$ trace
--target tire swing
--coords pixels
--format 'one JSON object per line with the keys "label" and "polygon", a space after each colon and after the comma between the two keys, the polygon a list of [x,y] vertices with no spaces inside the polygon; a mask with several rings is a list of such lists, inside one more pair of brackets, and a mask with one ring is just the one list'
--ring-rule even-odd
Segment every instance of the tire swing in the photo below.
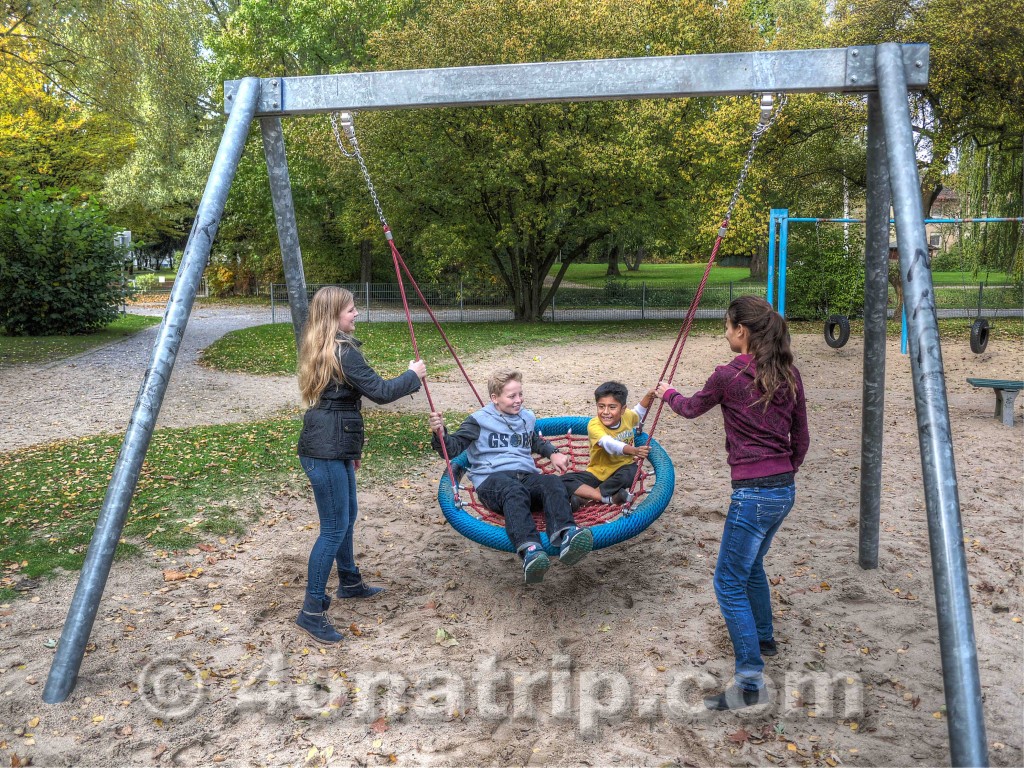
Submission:
{"label": "tire swing", "polygon": [[844,315],[829,315],[824,325],[824,337],[827,345],[832,348],[836,349],[844,347],[850,338],[850,326],[848,317]]}
{"label": "tire swing", "polygon": [[[670,458],[660,444],[645,435],[636,438],[636,445],[650,444],[651,450],[647,460],[652,468],[642,467],[634,491],[635,499],[628,505],[587,503],[574,514],[577,524],[591,528],[594,534],[593,550],[609,547],[637,535],[651,525],[665,510],[674,492],[675,470]],[[473,487],[462,483],[468,464],[466,454],[462,453],[451,460],[455,481],[454,485],[446,472],[440,476],[438,487],[438,502],[446,519],[458,533],[480,544],[500,551],[513,552],[514,548],[505,530],[503,517],[479,502]],[[537,430],[570,458],[570,472],[585,469],[589,455],[587,428],[589,416],[537,418]],[[551,545],[546,532],[544,516],[541,512],[533,512],[534,521],[541,536],[542,544],[550,555],[557,555],[557,549]],[[535,459],[542,473],[553,474],[555,470],[547,459]]]}
{"label": "tire swing", "polygon": [[990,333],[990,327],[988,319],[983,317],[978,317],[972,324],[970,334],[970,348],[973,353],[979,354],[984,352],[989,341]]}

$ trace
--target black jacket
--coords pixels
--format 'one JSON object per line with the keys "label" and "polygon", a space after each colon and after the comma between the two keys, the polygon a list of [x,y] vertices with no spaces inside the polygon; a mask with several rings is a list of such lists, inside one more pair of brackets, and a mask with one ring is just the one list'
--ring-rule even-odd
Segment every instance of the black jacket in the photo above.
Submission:
{"label": "black jacket", "polygon": [[383,380],[367,363],[358,348],[362,343],[351,337],[345,337],[351,344],[338,344],[338,353],[345,381],[332,381],[322,394],[319,403],[306,411],[298,443],[298,454],[305,457],[332,460],[354,460],[360,458],[365,439],[360,397],[366,397],[378,404],[389,403],[418,390],[422,383],[411,369],[393,379]]}

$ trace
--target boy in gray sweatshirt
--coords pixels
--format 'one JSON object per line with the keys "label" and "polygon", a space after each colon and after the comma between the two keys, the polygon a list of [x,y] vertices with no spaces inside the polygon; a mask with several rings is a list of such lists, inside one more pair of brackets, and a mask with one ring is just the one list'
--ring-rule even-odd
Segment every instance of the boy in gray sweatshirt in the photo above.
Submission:
{"label": "boy in gray sweatshirt", "polygon": [[520,371],[504,370],[495,372],[487,381],[491,403],[467,417],[455,433],[448,435],[441,413],[430,413],[433,448],[440,454],[442,437],[449,456],[453,457],[467,450],[469,475],[480,501],[490,509],[504,516],[506,532],[522,561],[526,584],[541,583],[550,564],[531,514],[532,507],[544,509],[547,528],[552,545],[559,548],[559,561],[566,565],[575,565],[593,548],[593,531],[575,525],[565,487],[558,476],[542,474],[532,457],[534,453],[548,459],[561,474],[568,470],[569,458],[535,432],[536,418],[533,412],[523,407],[522,377]]}

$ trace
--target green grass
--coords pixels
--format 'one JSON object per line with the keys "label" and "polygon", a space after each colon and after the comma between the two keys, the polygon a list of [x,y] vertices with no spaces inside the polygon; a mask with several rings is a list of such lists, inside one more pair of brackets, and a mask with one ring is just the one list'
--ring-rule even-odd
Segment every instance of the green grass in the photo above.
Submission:
{"label": "green grass", "polygon": [[[642,264],[639,272],[629,272],[620,263],[621,280],[628,282],[647,283],[648,287],[659,289],[690,288],[694,287],[701,281],[706,264]],[[575,263],[570,265],[562,281],[603,288],[608,280],[606,263]],[[759,284],[764,281],[752,281],[749,268],[743,267],[724,267],[715,265],[709,274],[708,285],[727,285],[731,282],[754,282]],[[556,265],[551,272],[552,276],[556,275],[560,265]]]}
{"label": "green grass", "polygon": [[[283,485],[309,487],[294,451],[301,423],[292,417],[250,423],[157,430],[150,447],[117,552],[119,558],[149,551],[183,549],[210,537],[241,534],[258,514],[261,495]],[[58,568],[80,570],[110,478],[122,438],[118,436],[99,436],[0,454],[0,474],[4,499],[0,532],[0,601],[13,598],[21,581],[48,575]],[[432,456],[424,416],[365,411],[368,438],[359,483],[393,483],[409,468]]]}
{"label": "green grass", "polygon": [[[499,348],[520,348],[525,345],[548,345],[567,344],[588,337],[625,338],[640,335],[676,333],[680,325],[675,321],[607,322],[606,321],[564,323],[453,323],[445,326],[445,332],[461,358]],[[205,350],[202,356],[202,363],[217,369],[258,374],[275,374],[294,375],[296,371],[295,342],[291,323],[278,323],[230,332]],[[404,371],[413,355],[407,327],[405,323],[366,323],[358,326],[356,336],[365,343],[362,349],[369,363],[383,376],[392,377]],[[450,355],[433,324],[417,322],[414,326],[422,357],[427,360],[430,372],[436,374],[455,367]],[[721,321],[710,321],[718,328]]]}
{"label": "green grass", "polygon": [[[706,264],[642,264],[639,272],[629,272],[620,263],[621,280],[630,283],[647,283],[648,287],[654,289],[694,288],[699,283]],[[948,271],[932,273],[934,285],[940,285],[976,288],[980,282],[989,285],[1007,285],[1013,282],[1011,277],[1001,272],[982,273],[977,276],[970,272]],[[563,280],[603,289],[607,281],[607,263],[575,263],[570,265]],[[727,285],[731,282],[763,284],[763,281],[751,279],[748,267],[723,267],[716,264],[709,274],[708,285]],[[557,264],[550,273],[553,277],[560,268]]]}
{"label": "green grass", "polygon": [[32,337],[9,337],[0,335],[0,365],[39,362],[68,357],[105,344],[125,338],[160,322],[160,317],[155,317],[127,314],[120,317],[102,330],[95,333],[83,335],[67,335]]}

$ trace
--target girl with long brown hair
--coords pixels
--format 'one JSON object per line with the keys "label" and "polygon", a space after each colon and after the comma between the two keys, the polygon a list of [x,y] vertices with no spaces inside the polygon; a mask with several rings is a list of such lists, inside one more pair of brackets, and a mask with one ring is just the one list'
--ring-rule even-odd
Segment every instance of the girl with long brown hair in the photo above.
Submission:
{"label": "girl with long brown hair", "polygon": [[299,352],[299,387],[306,409],[298,444],[299,462],[311,481],[321,528],[309,558],[305,601],[295,623],[319,642],[336,643],[342,639],[327,614],[332,600],[326,593],[327,581],[336,562],[341,584],[335,596],[344,599],[372,597],[383,589],[365,585],[354,560],[353,531],[358,511],[355,478],[364,441],[364,428],[361,410],[362,396],[382,405],[418,391],[427,368],[422,360],[410,361],[407,372],[385,381],[368,365],[353,334],[358,313],[352,293],[342,287],[330,286],[319,289],[310,303]]}
{"label": "girl with long brown hair", "polygon": [[714,575],[715,592],[732,641],[735,657],[735,683],[704,701],[711,710],[735,709],[768,702],[769,696],[764,680],[762,655],[776,656],[768,582],[762,562],[779,528],[795,502],[794,477],[810,447],[805,400],[800,374],[793,362],[786,320],[763,299],[746,295],[731,302],[725,316],[725,337],[736,356],[729,364],[717,368],[700,391],[688,398],[661,381],[655,391],[676,413],[693,420],[717,405],[721,405],[733,489]]}

